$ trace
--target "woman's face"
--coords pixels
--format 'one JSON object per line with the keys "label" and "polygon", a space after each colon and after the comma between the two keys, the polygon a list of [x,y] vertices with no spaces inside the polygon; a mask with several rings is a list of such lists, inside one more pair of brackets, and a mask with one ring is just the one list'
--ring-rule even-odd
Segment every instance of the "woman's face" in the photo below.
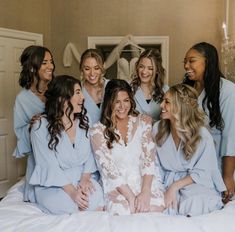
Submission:
{"label": "woman's face", "polygon": [[87,57],[89,58],[86,58],[83,64],[83,66],[82,71],[85,82],[86,82],[92,85],[97,85],[102,75],[102,71],[96,59],[92,57]]}
{"label": "woman's face", "polygon": [[141,83],[150,83],[152,78],[154,74],[154,69],[153,64],[151,60],[151,59],[145,57],[141,59],[138,66],[137,71],[139,77],[141,81]]}
{"label": "woman's face", "polygon": [[47,82],[52,80],[52,77],[54,68],[53,59],[50,53],[49,52],[45,52],[45,55],[42,63],[38,71],[39,76],[40,80],[45,81]]}
{"label": "woman's face", "polygon": [[125,91],[119,91],[116,98],[114,102],[113,113],[114,113],[117,120],[127,119],[129,112],[131,108],[131,105],[130,98],[127,92]]}
{"label": "woman's face", "polygon": [[184,59],[184,67],[188,76],[190,80],[201,82],[203,82],[205,70],[205,57],[195,49],[190,49],[186,54],[185,58]]}
{"label": "woman's face", "polygon": [[72,104],[73,108],[73,113],[80,113],[82,110],[82,108],[84,100],[84,96],[82,92],[81,87],[79,84],[75,84],[74,87],[74,95],[71,97],[70,102]]}
{"label": "woman's face", "polygon": [[173,107],[171,94],[170,94],[168,90],[164,95],[163,100],[160,105],[161,109],[161,118],[163,119],[167,119],[171,121],[172,123],[174,120],[174,118],[172,114],[172,107]]}

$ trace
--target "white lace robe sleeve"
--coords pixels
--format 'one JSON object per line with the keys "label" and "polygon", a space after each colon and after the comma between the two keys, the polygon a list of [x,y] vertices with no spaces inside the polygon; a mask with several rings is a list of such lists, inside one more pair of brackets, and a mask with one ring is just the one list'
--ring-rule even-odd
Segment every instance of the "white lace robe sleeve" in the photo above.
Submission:
{"label": "white lace robe sleeve", "polygon": [[108,183],[103,185],[109,186],[109,188],[113,190],[119,186],[127,184],[126,183],[125,179],[122,175],[115,163],[112,157],[111,149],[108,148],[106,144],[106,140],[103,133],[104,128],[101,123],[97,123],[91,130],[91,142],[94,154],[97,164],[99,170],[101,174],[103,182],[104,182]]}
{"label": "white lace robe sleeve", "polygon": [[140,120],[141,125],[143,130],[142,138],[142,142],[141,167],[141,174],[142,176],[147,175],[154,175],[155,173],[155,161],[156,147],[154,141],[153,143],[152,134],[152,120],[149,116],[145,115],[141,115]]}

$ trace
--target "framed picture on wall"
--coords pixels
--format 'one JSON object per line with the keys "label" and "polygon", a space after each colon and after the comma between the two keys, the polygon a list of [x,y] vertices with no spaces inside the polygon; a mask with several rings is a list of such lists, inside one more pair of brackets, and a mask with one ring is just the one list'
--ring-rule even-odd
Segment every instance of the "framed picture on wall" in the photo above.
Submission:
{"label": "framed picture on wall", "polygon": [[168,83],[168,76],[169,54],[169,36],[134,36],[128,35],[123,37],[119,36],[88,36],[88,48],[95,48],[100,50],[104,59],[105,63],[106,72],[105,77],[109,79],[117,78],[124,79],[130,82],[131,81],[136,61],[138,60],[140,53],[146,49],[154,48],[160,51],[162,57],[163,65],[166,71],[166,83]]}

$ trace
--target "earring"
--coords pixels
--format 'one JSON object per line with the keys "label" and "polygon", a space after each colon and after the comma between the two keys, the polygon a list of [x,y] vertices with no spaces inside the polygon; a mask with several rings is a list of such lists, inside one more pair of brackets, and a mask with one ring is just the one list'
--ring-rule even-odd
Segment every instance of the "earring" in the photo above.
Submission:
{"label": "earring", "polygon": [[32,72],[33,74],[34,70],[33,67],[32,69],[31,67],[30,72]]}

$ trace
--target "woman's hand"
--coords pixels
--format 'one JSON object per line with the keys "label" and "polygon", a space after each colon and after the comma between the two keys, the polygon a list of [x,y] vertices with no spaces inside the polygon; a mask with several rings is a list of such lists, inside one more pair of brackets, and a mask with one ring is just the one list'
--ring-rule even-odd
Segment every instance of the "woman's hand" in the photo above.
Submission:
{"label": "woman's hand", "polygon": [[143,191],[138,195],[137,196],[135,200],[135,205],[136,213],[147,212],[151,211],[150,210],[150,204],[151,196],[151,192],[150,190],[148,191]]}
{"label": "woman's hand", "polygon": [[91,175],[87,173],[85,174],[83,174],[80,181],[78,185],[78,187],[80,187],[84,193],[89,194],[89,193],[91,194],[96,190],[94,185],[93,184],[91,180]]}
{"label": "woman's hand", "polygon": [[176,210],[177,210],[177,199],[176,194],[177,190],[175,189],[173,185],[171,185],[167,190],[165,193],[164,197],[165,199],[165,207],[168,208],[172,208]]}
{"label": "woman's hand", "polygon": [[134,195],[129,198],[127,200],[129,204],[130,209],[130,213],[133,214],[136,212],[135,205],[135,196]]}
{"label": "woman's hand", "polygon": [[82,190],[81,187],[78,187],[76,193],[74,200],[77,203],[80,210],[86,210],[89,206],[89,195]]}
{"label": "woman's hand", "polygon": [[223,179],[226,186],[227,190],[223,192],[222,199],[223,203],[225,204],[229,202],[234,195],[235,191],[235,183],[233,177],[233,176],[229,177],[224,177]]}
{"label": "woman's hand", "polygon": [[170,186],[165,193],[165,197],[164,195],[165,201],[165,207],[168,208],[172,208],[178,211],[177,194],[180,189],[184,187],[194,183],[193,179],[189,175],[181,179],[176,181],[171,185]]}
{"label": "woman's hand", "polygon": [[77,203],[79,209],[84,210],[88,208],[89,204],[89,195],[82,191],[81,187],[79,185],[76,189],[72,184],[68,184],[68,185],[63,186],[63,190],[68,194],[75,203]]}
{"label": "woman's hand", "polygon": [[42,118],[43,116],[41,113],[39,114],[37,114],[32,117],[29,123],[29,129],[30,131],[36,121]]}
{"label": "woman's hand", "polygon": [[117,191],[123,195],[125,197],[129,204],[131,214],[135,213],[135,196],[133,192],[130,187],[126,184],[127,185],[122,185],[117,187]]}
{"label": "woman's hand", "polygon": [[231,200],[231,199],[234,195],[235,191],[235,184],[233,176],[234,176],[235,166],[235,156],[224,156],[222,159],[222,169],[223,179],[227,189],[223,194],[223,199],[222,199],[224,203],[226,203]]}

